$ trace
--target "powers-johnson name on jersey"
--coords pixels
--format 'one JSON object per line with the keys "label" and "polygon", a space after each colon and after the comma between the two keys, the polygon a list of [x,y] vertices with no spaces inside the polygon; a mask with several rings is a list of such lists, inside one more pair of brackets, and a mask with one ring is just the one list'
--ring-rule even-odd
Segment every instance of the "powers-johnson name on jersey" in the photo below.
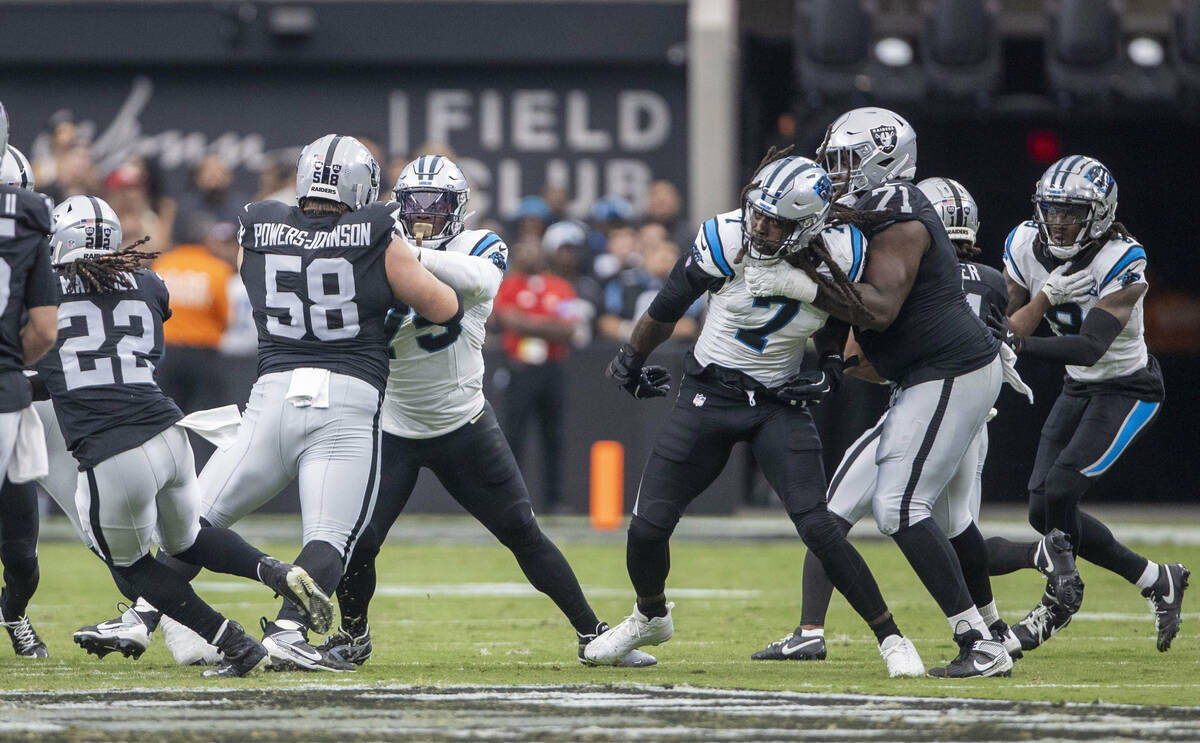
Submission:
{"label": "powers-johnson name on jersey", "polygon": [[[1055,334],[1078,334],[1088,313],[1103,298],[1130,286],[1148,284],[1146,276],[1147,257],[1144,248],[1129,238],[1115,236],[1097,249],[1093,248],[1075,258],[1074,263],[1086,262],[1080,270],[1088,272],[1093,281],[1088,294],[1078,302],[1054,306],[1045,314],[1048,322]],[[1147,367],[1148,354],[1143,335],[1143,295],[1136,303],[1127,323],[1100,359],[1090,367],[1068,365],[1065,370],[1069,377],[1080,382],[1100,382],[1127,376]],[[1033,296],[1042,290],[1051,272],[1058,265],[1042,244],[1036,223],[1027,221],[1014,228],[1006,239],[1003,259],[1008,275]]]}
{"label": "powers-johnson name on jersey", "polygon": [[[708,314],[692,353],[701,366],[712,364],[743,372],[768,388],[778,386],[799,371],[807,339],[825,324],[828,314],[812,305],[784,297],[755,297],[750,294],[743,276],[744,263],[734,262],[742,246],[742,220],[740,210],[718,214],[702,224],[688,262],[699,266],[707,275],[724,281],[710,292]],[[826,228],[821,234],[831,256],[853,282],[860,279],[865,265],[866,241],[859,229],[850,226]]]}

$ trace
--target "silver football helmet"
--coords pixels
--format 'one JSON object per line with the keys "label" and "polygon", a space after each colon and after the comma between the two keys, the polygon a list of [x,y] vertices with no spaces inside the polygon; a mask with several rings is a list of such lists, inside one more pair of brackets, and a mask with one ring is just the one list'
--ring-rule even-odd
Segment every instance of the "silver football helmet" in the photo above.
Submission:
{"label": "silver football helmet", "polygon": [[78,195],[67,198],[53,210],[51,242],[51,262],[55,265],[63,264],[100,254],[113,253],[120,249],[123,238],[122,228],[115,212],[104,200],[94,196]]}
{"label": "silver football helmet", "polygon": [[[776,260],[806,247],[816,234],[822,230],[832,206],[832,184],[825,170],[813,160],[798,156],[789,156],[767,164],[754,175],[742,205],[742,237],[750,258],[758,260]],[[779,233],[779,237],[768,237],[771,232]]]}
{"label": "silver football helmet", "polygon": [[971,194],[958,182],[949,178],[933,177],[921,181],[916,185],[928,199],[942,221],[951,240],[967,242],[970,246],[974,246],[980,222],[978,206]]}
{"label": "silver football helmet", "polygon": [[33,170],[27,158],[16,147],[9,145],[0,160],[0,185],[13,186],[30,190],[35,190],[35,182]]}
{"label": "silver football helmet", "polygon": [[[1033,198],[1035,221],[1050,253],[1058,260],[1067,260],[1082,250],[1085,245],[1104,235],[1115,220],[1118,194],[1117,184],[1110,171],[1096,159],[1081,155],[1063,157],[1047,169],[1037,183]],[[1077,224],[1078,229],[1071,238],[1071,232]]]}
{"label": "silver football helmet", "polygon": [[429,232],[421,237],[423,247],[438,248],[463,230],[470,193],[470,188],[462,169],[447,157],[439,155],[425,155],[405,165],[393,189],[393,197],[400,204],[399,223],[402,236],[409,242],[416,242],[416,224],[426,225]]}
{"label": "silver football helmet", "polygon": [[907,121],[890,110],[879,108],[858,108],[843,114],[833,122],[824,153],[824,166],[833,182],[849,182],[845,193],[856,194],[879,185],[889,180],[910,180],[915,176],[917,159],[916,134]]}
{"label": "silver football helmet", "polygon": [[368,149],[353,137],[330,134],[322,137],[305,147],[299,157],[296,184],[297,199],[312,197],[324,199],[345,204],[352,210],[357,210],[377,200],[380,182],[380,168]]}
{"label": "silver football helmet", "polygon": [[7,113],[2,102],[0,102],[0,152],[7,150],[9,135],[9,121]]}

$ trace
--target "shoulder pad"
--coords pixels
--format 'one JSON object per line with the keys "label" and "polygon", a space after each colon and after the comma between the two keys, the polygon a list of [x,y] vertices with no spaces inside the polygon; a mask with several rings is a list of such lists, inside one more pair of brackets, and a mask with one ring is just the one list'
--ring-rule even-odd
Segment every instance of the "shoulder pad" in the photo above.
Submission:
{"label": "shoulder pad", "polygon": [[1038,234],[1037,224],[1031,221],[1025,221],[1013,228],[1005,239],[1003,257],[1005,267],[1013,278],[1027,286],[1027,280],[1018,265],[1019,260],[1023,260],[1028,255],[1032,255],[1033,244]]}
{"label": "shoulder pad", "polygon": [[499,235],[489,230],[470,230],[462,232],[452,240],[448,248],[456,251],[465,253],[471,256],[485,256],[489,251],[500,250],[507,251],[507,246]]}
{"label": "shoulder pad", "polygon": [[865,257],[867,241],[861,230],[852,225],[842,225],[834,227],[829,227],[822,231],[822,237],[831,256],[851,281],[859,281],[865,269]]}
{"label": "shoulder pad", "polygon": [[699,264],[710,274],[730,277],[734,275],[733,261],[741,247],[742,218],[740,210],[736,210],[720,214],[702,223],[692,251],[692,260]]}
{"label": "shoulder pad", "polygon": [[927,204],[928,200],[916,185],[910,181],[904,180],[892,180],[884,183],[864,193],[854,204],[855,209],[870,211],[891,211],[903,214],[914,214]]}
{"label": "shoulder pad", "polygon": [[1107,243],[1092,261],[1091,266],[1097,281],[1096,291],[1101,292],[1114,281],[1121,281],[1123,286],[1133,283],[1142,278],[1141,274],[1148,260],[1145,249],[1138,243],[1127,238],[1115,238]]}
{"label": "shoulder pad", "polygon": [[18,222],[31,231],[41,234],[50,234],[52,227],[53,202],[43,194],[14,187],[4,189],[3,199],[11,199],[11,209],[8,204],[0,210],[0,214],[14,216]]}

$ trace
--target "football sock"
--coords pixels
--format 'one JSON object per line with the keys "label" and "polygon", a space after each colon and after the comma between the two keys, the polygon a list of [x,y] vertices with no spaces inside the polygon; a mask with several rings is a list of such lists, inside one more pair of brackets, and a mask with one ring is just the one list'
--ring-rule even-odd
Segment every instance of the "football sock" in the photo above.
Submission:
{"label": "football sock", "polygon": [[[321,540],[313,540],[304,545],[294,564],[304,568],[320,589],[327,595],[334,593],[342,577],[343,569],[342,555],[339,550],[329,543]],[[292,620],[303,625],[302,617],[299,610],[289,601],[284,600],[276,620],[282,619]]]}
{"label": "football sock", "polygon": [[662,595],[665,590],[665,581],[670,569],[669,531],[653,525],[638,516],[634,516],[629,526],[627,538],[627,570],[637,596],[653,597]]}
{"label": "football sock", "polygon": [[144,596],[153,606],[161,608],[167,615],[206,638],[215,637],[226,620],[196,595],[187,581],[169,568],[148,554],[129,567],[112,566],[112,571],[121,573],[140,596]]}
{"label": "football sock", "polygon": [[1050,469],[1046,477],[1044,487],[1044,507],[1046,532],[1055,527],[1064,532],[1069,538],[1073,551],[1078,555],[1081,542],[1082,522],[1078,505],[1082,496],[1090,488],[1091,480],[1077,471],[1056,463]]}
{"label": "football sock", "polygon": [[3,591],[0,595],[0,602],[5,618],[11,620],[24,616],[28,603],[38,587],[40,576],[37,553],[38,532],[38,500],[35,486],[31,483],[18,484],[6,479],[0,489],[0,498],[4,504],[3,516],[0,520],[0,560],[3,564]]}
{"label": "football sock", "polygon": [[645,597],[639,596],[636,603],[638,611],[648,619],[667,616],[668,612],[664,593],[659,595],[650,597]]}
{"label": "football sock", "polygon": [[[809,550],[805,556],[802,572],[802,595],[801,626],[824,626],[827,612],[834,588],[820,560],[813,551]],[[851,524],[835,514],[834,518],[841,528],[843,535],[848,534]]]}
{"label": "football sock", "polygon": [[1134,583],[1141,589],[1153,588],[1159,577],[1159,565],[1147,560],[1147,564],[1142,573]]}
{"label": "football sock", "polygon": [[354,636],[361,636],[368,628],[368,609],[376,588],[377,581],[375,565],[375,558],[379,550],[378,538],[372,525],[368,525],[364,530],[352,554],[345,574],[339,583],[337,593],[342,628]]}
{"label": "football sock", "polygon": [[956,553],[945,535],[934,523],[932,518],[925,518],[891,535],[924,585],[947,617],[952,617],[968,611],[975,611]]}
{"label": "football sock", "polygon": [[957,634],[960,629],[960,623],[965,622],[970,625],[970,628],[979,631],[983,638],[990,638],[991,634],[987,624],[976,607],[972,606],[966,610],[952,616],[947,617],[948,621],[953,633]]}
{"label": "football sock", "polygon": [[977,608],[984,622],[989,628],[1000,619],[995,602],[992,601],[987,604]]}
{"label": "football sock", "polygon": [[202,566],[184,561],[169,555],[160,548],[155,555],[155,559],[162,564],[173,570],[187,581],[191,581],[200,573]]}
{"label": "football sock", "polygon": [[512,534],[500,534],[501,540],[512,552],[530,584],[539,591],[550,597],[579,634],[593,634],[599,621],[586,599],[571,566],[558,548],[540,529],[534,521]]}
{"label": "football sock", "polygon": [[869,622],[887,612],[887,605],[873,576],[862,557],[846,538],[840,521],[822,505],[818,508],[803,514],[789,514],[806,546],[818,556],[826,573],[833,584],[865,622]]}
{"label": "football sock", "polygon": [[1001,537],[992,537],[985,540],[987,554],[989,574],[995,576],[1008,574],[1023,569],[1037,568],[1033,557],[1038,543],[1016,543]]}
{"label": "football sock", "polygon": [[[878,643],[882,643],[888,636],[894,635],[903,636],[896,623],[893,616],[889,612],[885,618],[875,624],[871,625],[871,628],[876,637]],[[823,629],[819,631],[823,638]],[[804,633],[807,634],[809,631],[805,629]]]}
{"label": "football sock", "polygon": [[1081,541],[1078,550],[1079,556],[1124,578],[1131,583],[1136,583],[1143,574],[1147,566],[1148,560],[1119,542],[1102,522],[1084,512],[1080,512],[1082,527]]}
{"label": "football sock", "polygon": [[963,532],[950,540],[962,568],[963,576],[974,604],[979,607],[992,603],[993,597],[988,570],[988,559],[987,546],[976,524],[972,522]]}
{"label": "football sock", "polygon": [[212,571],[241,577],[259,581],[258,566],[260,560],[265,554],[247,543],[241,536],[229,529],[207,526],[201,526],[193,545],[173,556],[181,561],[206,568]]}

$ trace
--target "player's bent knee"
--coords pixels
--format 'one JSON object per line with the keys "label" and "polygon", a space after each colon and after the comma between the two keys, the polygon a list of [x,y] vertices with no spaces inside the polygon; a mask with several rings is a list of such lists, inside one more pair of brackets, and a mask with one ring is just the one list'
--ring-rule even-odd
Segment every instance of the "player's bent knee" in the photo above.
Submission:
{"label": "player's bent knee", "polygon": [[494,532],[497,539],[506,547],[515,554],[521,554],[535,549],[541,544],[545,537],[536,521],[532,519],[522,524],[498,529]]}
{"label": "player's bent knee", "polygon": [[820,554],[843,541],[849,529],[850,524],[827,509],[823,503],[817,508],[798,514],[789,514],[799,534],[808,548]]}
{"label": "player's bent knee", "polygon": [[1045,484],[1045,498],[1053,505],[1064,505],[1070,503],[1077,503],[1090,486],[1090,480],[1079,472],[1070,468],[1056,464],[1051,469],[1047,476]]}
{"label": "player's bent knee", "polygon": [[630,523],[628,531],[628,539],[645,542],[664,542],[669,541],[673,530],[654,525],[639,516],[634,516]]}

